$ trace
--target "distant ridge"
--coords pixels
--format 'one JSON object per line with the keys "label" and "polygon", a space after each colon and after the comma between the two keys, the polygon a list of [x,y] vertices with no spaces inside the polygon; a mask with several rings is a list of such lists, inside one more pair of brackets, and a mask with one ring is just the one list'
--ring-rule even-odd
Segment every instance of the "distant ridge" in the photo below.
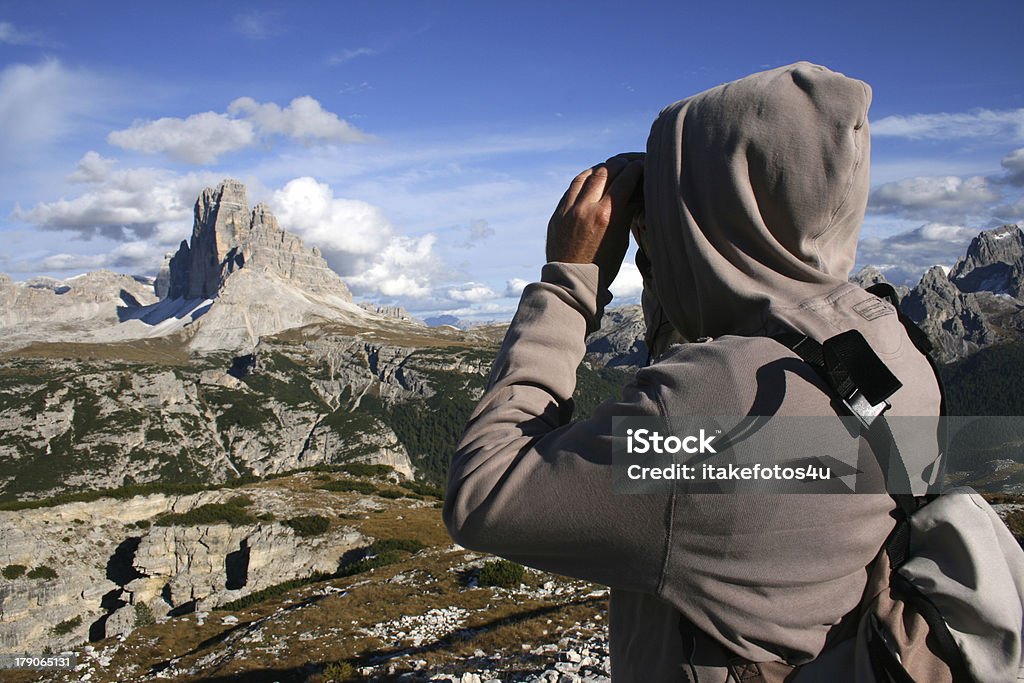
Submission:
{"label": "distant ridge", "polygon": [[262,337],[317,322],[336,321],[359,326],[373,326],[386,320],[398,324],[414,324],[410,315],[386,308],[358,307],[344,281],[330,268],[317,247],[308,248],[300,237],[282,228],[266,204],[249,208],[246,187],[238,181],[226,179],[216,187],[203,190],[196,201],[191,239],[182,242],[176,252],[167,255],[155,281],[101,271],[63,280],[39,278],[20,284],[0,275],[0,348],[6,351],[35,342],[109,342],[179,335],[192,352],[227,351],[247,354]]}

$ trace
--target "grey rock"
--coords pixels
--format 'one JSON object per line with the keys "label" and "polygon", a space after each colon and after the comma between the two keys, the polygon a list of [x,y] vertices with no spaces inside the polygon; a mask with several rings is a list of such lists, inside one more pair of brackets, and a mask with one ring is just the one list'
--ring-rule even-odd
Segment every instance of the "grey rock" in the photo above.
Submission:
{"label": "grey rock", "polygon": [[220,287],[223,263],[230,251],[242,242],[251,227],[246,190],[244,184],[231,180],[225,180],[215,189],[207,188],[202,191],[194,208],[194,223],[190,242],[181,244],[177,253],[170,259],[167,298],[201,299],[212,298]]}
{"label": "grey rock", "polygon": [[35,341],[50,340],[64,341],[71,337],[77,337],[84,341],[91,332],[117,325],[125,312],[156,302],[151,283],[146,279],[104,271],[98,271],[62,280],[47,278],[36,278],[20,283],[13,282],[10,277],[0,274],[0,350],[20,347]]}
{"label": "grey rock", "polygon": [[869,265],[864,267],[855,274],[850,277],[850,281],[865,289],[876,284],[888,284],[894,287],[898,297],[901,301],[909,292],[910,288],[902,285],[898,286],[892,285],[878,268]]}
{"label": "grey rock", "polygon": [[996,294],[1005,294],[1019,298],[1024,284],[1024,234],[1017,225],[1005,225],[994,230],[981,232],[971,243],[965,256],[956,263],[950,274],[950,278],[961,291],[968,292],[986,291]]}
{"label": "grey rock", "polygon": [[135,628],[136,620],[136,616],[134,607],[130,605],[126,605],[115,610],[109,614],[103,624],[104,628],[104,637],[126,636]]}
{"label": "grey rock", "polygon": [[[266,523],[235,527],[223,524],[137,528],[130,525],[169,512],[182,513],[208,503],[224,502],[238,493],[229,489],[184,496],[153,495],[122,500],[109,499],[15,512],[0,512],[0,565],[51,566],[59,575],[54,580],[0,579],[0,653],[39,652],[48,647],[55,651],[78,644],[99,633],[107,637],[129,634],[136,626],[136,604],[145,604],[159,620],[177,608],[211,608],[261,589],[319,571],[334,572],[340,555],[369,541],[347,526],[336,527],[323,535],[304,539],[282,524]],[[250,493],[256,500],[253,514],[265,509],[282,519],[294,514],[295,501],[277,491]],[[53,632],[54,625],[78,618],[78,626],[62,635]],[[309,511],[327,515],[337,511],[313,507]]]}
{"label": "grey rock", "polygon": [[416,319],[410,314],[403,307],[394,305],[383,305],[367,302],[361,302],[358,305],[365,310],[384,317],[389,318],[422,324],[424,323]]}
{"label": "grey rock", "polygon": [[644,338],[646,329],[642,308],[635,304],[610,309],[605,312],[600,329],[587,337],[587,359],[600,366],[632,366],[641,367],[647,364],[647,348]]}
{"label": "grey rock", "polygon": [[995,341],[995,334],[985,319],[974,295],[962,292],[951,282],[942,268],[935,266],[927,271],[920,282],[902,301],[902,309],[928,336],[934,346],[933,355],[938,362],[948,362],[967,355]]}

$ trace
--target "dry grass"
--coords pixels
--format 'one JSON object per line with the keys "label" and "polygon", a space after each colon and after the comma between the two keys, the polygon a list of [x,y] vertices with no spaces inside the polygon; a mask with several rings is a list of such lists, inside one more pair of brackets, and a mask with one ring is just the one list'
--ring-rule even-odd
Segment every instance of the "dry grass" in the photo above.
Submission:
{"label": "dry grass", "polygon": [[301,343],[309,339],[331,337],[360,338],[402,347],[431,348],[463,348],[476,350],[481,348],[481,344],[498,344],[503,337],[506,326],[491,326],[485,329],[465,331],[442,328],[418,328],[412,325],[380,327],[370,326],[360,326],[337,322],[325,322],[298,328],[294,328],[266,338],[269,340],[289,344]]}
{"label": "dry grass", "polygon": [[19,359],[62,359],[88,361],[102,361],[136,363],[169,366],[184,366],[190,364],[190,357],[183,338],[171,336],[159,338],[107,343],[72,343],[68,342],[48,343],[39,342],[11,351],[0,353],[0,361]]}

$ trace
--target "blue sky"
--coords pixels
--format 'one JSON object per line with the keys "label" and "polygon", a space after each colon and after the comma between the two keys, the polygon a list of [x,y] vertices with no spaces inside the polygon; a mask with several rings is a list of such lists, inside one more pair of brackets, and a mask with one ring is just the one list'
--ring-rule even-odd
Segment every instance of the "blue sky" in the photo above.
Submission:
{"label": "blue sky", "polygon": [[[98,268],[154,275],[164,255],[190,234],[192,205],[199,190],[229,176],[247,182],[251,202],[269,202],[285,226],[321,248],[361,300],[399,303],[421,316],[443,313],[474,319],[508,319],[522,285],[540,272],[546,222],[566,183],[581,169],[620,151],[643,149],[649,125],[663,105],[748,73],[806,59],[865,80],[873,86],[873,191],[859,261],[884,266],[894,281],[916,278],[930,264],[950,265],[978,230],[1024,219],[1024,52],[1019,45],[1024,2],[970,3],[645,3],[639,7],[607,2],[526,3],[364,2],[226,3],[0,2],[0,270],[20,280],[41,274],[63,277]],[[626,268],[613,289],[621,302],[638,294],[636,269]]]}

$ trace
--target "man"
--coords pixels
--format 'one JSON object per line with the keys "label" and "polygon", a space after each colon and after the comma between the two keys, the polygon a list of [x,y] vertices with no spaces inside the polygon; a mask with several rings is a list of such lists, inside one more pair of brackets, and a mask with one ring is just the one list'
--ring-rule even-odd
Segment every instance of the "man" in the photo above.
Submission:
{"label": "man", "polygon": [[[929,362],[912,344],[892,307],[848,282],[869,189],[868,85],[815,65],[800,62],[721,86],[665,108],[652,127],[646,155],[619,155],[575,177],[550,220],[542,280],[527,287],[494,365],[489,384],[453,456],[444,514],[451,535],[461,544],[555,572],[611,586],[610,644],[615,681],[726,680],[728,661],[808,663],[841,637],[840,622],[860,601],[870,565],[893,526],[889,495],[774,495],[682,494],[676,489],[636,496],[613,493],[611,416],[835,416],[832,392],[812,369],[770,335],[794,331],[821,342],[847,330],[858,330],[904,386],[891,396],[887,416],[938,415],[940,396]],[[624,390],[623,399],[602,404],[590,420],[570,422],[576,368],[585,353],[584,336],[598,328],[609,289],[626,251],[631,223],[643,253],[648,340],[659,357]],[[638,221],[632,198],[642,178],[645,212]]]}

